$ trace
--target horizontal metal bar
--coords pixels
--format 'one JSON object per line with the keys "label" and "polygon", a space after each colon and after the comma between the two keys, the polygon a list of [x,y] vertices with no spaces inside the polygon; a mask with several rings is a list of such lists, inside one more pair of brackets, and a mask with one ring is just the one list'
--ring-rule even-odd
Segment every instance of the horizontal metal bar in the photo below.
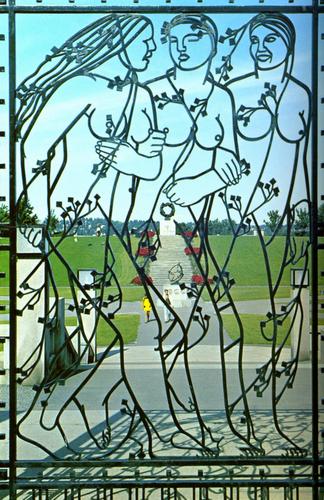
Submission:
{"label": "horizontal metal bar", "polygon": [[307,487],[312,488],[316,486],[314,481],[310,479],[301,479],[296,478],[289,480],[277,480],[256,478],[255,480],[238,480],[234,479],[228,480],[219,478],[216,480],[199,479],[193,480],[170,479],[162,480],[147,480],[135,479],[131,481],[123,481],[120,477],[115,480],[111,478],[100,481],[93,481],[81,483],[69,480],[61,481],[56,477],[52,482],[39,479],[38,482],[33,484],[25,479],[21,482],[17,478],[17,490],[30,490],[33,486],[37,489],[49,488],[58,490],[75,488],[80,490],[82,488],[117,488],[135,489],[140,488],[185,488],[204,487],[202,488],[215,487],[227,487],[234,486],[244,488],[253,486],[258,488],[265,487],[272,488],[289,487],[294,488]]}
{"label": "horizontal metal bar", "polygon": [[39,253],[18,252],[17,253],[17,258],[20,259],[29,260],[40,259],[43,255],[43,254],[39,252]]}
{"label": "horizontal metal bar", "polygon": [[[80,6],[74,5],[57,7],[59,6],[13,6],[15,7],[0,6],[0,12],[7,12],[12,9],[17,14],[31,14],[54,13],[64,13],[68,14],[79,13],[99,13],[106,14],[115,12],[132,13],[144,13],[148,14],[152,13],[178,13],[185,12],[190,13],[203,12],[208,14],[217,13],[235,13],[239,14],[246,13],[255,13],[259,11],[293,13],[311,13],[315,10],[313,5],[279,5],[267,5],[263,4],[255,5],[237,5],[233,4],[208,6],[201,5],[193,6],[177,6],[170,4],[160,6],[144,6],[140,5],[130,6],[111,6],[104,5],[100,6]],[[319,7],[318,11],[324,10],[324,8]]]}
{"label": "horizontal metal bar", "polygon": [[[313,465],[312,458],[298,457],[242,457],[226,456],[228,457],[210,458],[172,458],[174,457],[166,458],[142,460],[138,459],[134,460],[125,459],[109,460],[85,460],[81,462],[76,460],[43,461],[33,460],[17,461],[17,468],[24,468],[36,467],[43,468],[54,468],[67,467],[73,468],[92,467],[90,468],[104,467],[111,468],[124,466],[133,467],[149,467],[182,466],[206,466],[213,465],[217,466],[224,465],[271,465]],[[0,462],[0,467],[6,467],[8,462]]]}

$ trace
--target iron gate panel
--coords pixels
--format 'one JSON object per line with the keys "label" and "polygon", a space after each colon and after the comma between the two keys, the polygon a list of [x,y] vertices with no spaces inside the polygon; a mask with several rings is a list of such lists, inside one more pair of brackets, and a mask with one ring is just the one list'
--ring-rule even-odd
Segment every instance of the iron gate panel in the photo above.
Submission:
{"label": "iron gate panel", "polygon": [[1,221],[1,339],[3,344],[1,446],[2,488],[4,496],[115,498],[276,498],[278,491],[285,498],[317,498],[320,494],[319,402],[321,397],[318,374],[322,360],[320,338],[322,262],[316,253],[322,249],[323,223],[317,191],[322,182],[323,118],[316,110],[322,81],[322,7],[315,2],[252,3],[174,2],[159,3],[117,2],[9,0],[0,4],[1,45],[8,48],[9,58],[1,63],[0,81],[7,90],[0,94],[2,174]]}

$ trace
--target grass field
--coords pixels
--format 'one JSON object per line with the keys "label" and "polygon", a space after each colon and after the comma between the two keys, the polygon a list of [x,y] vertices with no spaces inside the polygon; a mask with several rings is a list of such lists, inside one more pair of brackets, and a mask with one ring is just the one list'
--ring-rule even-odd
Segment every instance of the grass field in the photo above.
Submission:
{"label": "grass field", "polygon": [[[238,238],[235,245],[228,264],[227,269],[232,277],[234,277],[237,285],[253,286],[260,285],[264,285],[267,283],[266,272],[262,250],[257,237],[249,236]],[[282,256],[285,244],[285,236],[279,236],[267,247],[269,254],[272,275],[276,277],[280,269]],[[211,248],[219,264],[223,265],[232,240],[231,236],[209,236]],[[289,267],[285,269],[281,282],[283,286],[290,286],[290,272]],[[208,276],[218,275],[216,269],[212,265]],[[303,237],[296,238],[298,247],[300,247],[304,239]],[[319,267],[324,266],[324,257],[320,256],[321,259]],[[319,281],[324,284],[324,277],[319,277]],[[301,267],[298,263],[290,267]]]}
{"label": "grass field", "polygon": [[[121,333],[123,337],[125,344],[127,344],[135,342],[137,338],[140,321],[140,314],[117,314],[114,319],[114,323]],[[97,346],[106,346],[115,338],[115,334],[106,322],[101,318],[100,318],[97,330]],[[66,319],[66,326],[77,326],[77,318],[69,315]]]}
{"label": "grass field", "polygon": [[[241,314],[240,316],[244,329],[244,344],[259,345],[271,345],[271,342],[266,340],[261,333],[260,322],[265,320],[263,315],[245,314]],[[232,340],[238,339],[239,333],[238,326],[234,315],[223,315],[224,326],[226,331]],[[290,325],[288,317],[284,324],[284,325],[278,327],[277,338],[277,346],[282,341]],[[270,321],[265,331],[268,338],[271,338],[271,323]],[[290,345],[290,339],[287,339],[286,347]]]}
{"label": "grass field", "polygon": [[[234,300],[249,300],[267,298],[266,275],[263,257],[257,236],[247,236],[238,239],[228,264],[228,270],[231,276],[235,278],[236,284],[232,291]],[[66,238],[59,247],[59,251],[75,273],[80,268],[93,268],[101,272],[103,268],[105,245],[104,247],[105,237],[81,237],[76,241],[72,238]],[[111,237],[111,244],[116,260],[113,268],[123,289],[123,301],[140,300],[144,293],[142,287],[132,286],[131,281],[137,273],[131,261],[117,238]],[[71,294],[68,285],[68,276],[64,266],[54,254],[51,258],[56,283],[60,290],[60,295],[69,298]],[[217,261],[223,266],[231,241],[231,236],[210,236],[209,240]],[[282,253],[285,242],[285,237],[277,237],[269,247],[272,273],[275,278],[280,267]],[[0,294],[8,296],[8,256],[7,252],[0,252],[0,271],[5,272],[7,276],[0,280]],[[282,287],[278,292],[278,298],[290,296],[290,275],[288,267],[283,274],[281,283]],[[319,270],[324,268],[324,258],[320,254]],[[218,273],[212,265],[208,276],[213,276]],[[109,291],[112,295],[118,291],[113,285]],[[324,286],[324,276],[319,276],[319,283]],[[299,246],[304,238],[297,238]],[[203,298],[208,299],[207,293]],[[134,237],[132,242],[138,241]],[[297,263],[294,267],[299,267]]]}

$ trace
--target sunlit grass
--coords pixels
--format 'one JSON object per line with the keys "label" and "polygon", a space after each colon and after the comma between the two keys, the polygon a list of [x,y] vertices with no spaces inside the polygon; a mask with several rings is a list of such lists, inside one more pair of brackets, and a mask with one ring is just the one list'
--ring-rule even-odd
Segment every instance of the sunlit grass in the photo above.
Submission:
{"label": "sunlit grass", "polygon": [[[242,321],[244,332],[244,344],[259,345],[271,345],[271,341],[267,340],[262,336],[260,324],[261,321],[265,321],[266,317],[262,315],[246,314],[240,314],[240,320]],[[234,315],[223,315],[224,328],[232,340],[236,340],[239,336],[239,328],[236,319]],[[279,345],[284,338],[290,326],[290,318],[288,317],[282,326],[278,326],[277,336],[277,340],[276,344]],[[269,322],[264,331],[267,338],[272,339],[272,322]],[[289,337],[285,345],[290,347],[290,339]]]}
{"label": "sunlit grass", "polygon": [[[113,320],[115,325],[121,333],[125,344],[134,343],[137,339],[138,331],[140,323],[140,314],[117,314]],[[106,346],[115,338],[115,334],[112,328],[101,318],[100,319],[98,324],[97,333],[97,346]],[[77,326],[77,318],[74,316],[67,316],[65,320],[66,326]]]}

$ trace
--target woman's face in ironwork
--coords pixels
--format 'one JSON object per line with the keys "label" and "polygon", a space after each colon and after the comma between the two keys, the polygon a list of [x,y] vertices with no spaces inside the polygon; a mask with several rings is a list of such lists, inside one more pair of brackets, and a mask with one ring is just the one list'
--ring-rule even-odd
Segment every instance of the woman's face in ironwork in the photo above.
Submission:
{"label": "woman's face in ironwork", "polygon": [[153,28],[149,23],[136,37],[128,46],[125,50],[120,56],[121,60],[126,67],[131,68],[137,71],[143,71],[147,68],[153,53],[156,49],[156,45],[153,36]]}
{"label": "woman's face in ironwork", "polygon": [[169,35],[169,50],[172,61],[177,67],[183,70],[189,70],[196,69],[204,65],[212,56],[214,47],[210,35],[205,31],[198,28],[194,30],[191,27],[189,23],[177,25],[171,28]]}
{"label": "woman's face in ironwork", "polygon": [[287,59],[288,52],[286,44],[283,38],[275,31],[260,25],[253,30],[250,36],[250,53],[256,64],[257,68],[264,70],[268,70],[273,69],[281,65]]}

